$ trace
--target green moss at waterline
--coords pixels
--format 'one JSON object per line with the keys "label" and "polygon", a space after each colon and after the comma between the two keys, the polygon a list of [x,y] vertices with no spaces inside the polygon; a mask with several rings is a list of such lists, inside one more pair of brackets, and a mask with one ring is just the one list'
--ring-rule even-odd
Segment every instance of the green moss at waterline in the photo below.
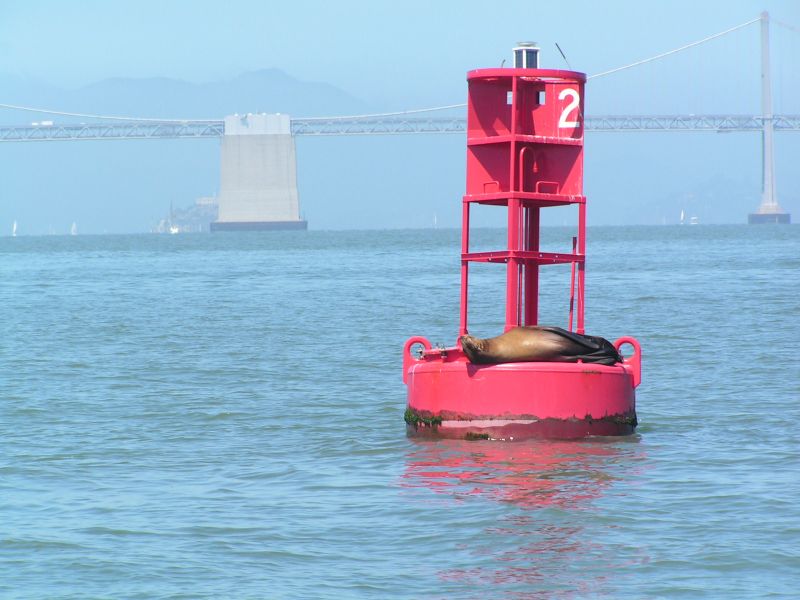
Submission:
{"label": "green moss at waterline", "polygon": [[489,434],[485,433],[467,432],[465,436],[465,440],[471,441],[482,440],[489,440],[490,438]]}
{"label": "green moss at waterline", "polygon": [[417,428],[421,425],[429,427],[436,427],[442,424],[442,418],[439,416],[427,416],[414,410],[413,408],[407,407],[404,414],[404,419],[406,423]]}
{"label": "green moss at waterline", "polygon": [[583,420],[589,424],[606,422],[618,425],[626,425],[635,428],[638,424],[638,420],[636,414],[634,413],[627,415],[615,415],[598,418],[594,418],[590,415],[586,415]]}
{"label": "green moss at waterline", "polygon": [[613,421],[617,424],[628,425],[635,428],[638,424],[638,420],[636,414],[628,416],[616,416]]}

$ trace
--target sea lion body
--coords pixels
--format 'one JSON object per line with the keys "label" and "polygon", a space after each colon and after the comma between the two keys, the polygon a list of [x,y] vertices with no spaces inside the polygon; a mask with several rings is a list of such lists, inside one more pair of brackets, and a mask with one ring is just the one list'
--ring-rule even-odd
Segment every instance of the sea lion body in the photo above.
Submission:
{"label": "sea lion body", "polygon": [[512,329],[497,337],[482,339],[467,335],[461,336],[459,340],[464,352],[473,364],[497,364],[511,362],[574,362],[578,361],[611,365],[623,360],[614,346],[604,338],[573,333],[557,327],[521,326]]}

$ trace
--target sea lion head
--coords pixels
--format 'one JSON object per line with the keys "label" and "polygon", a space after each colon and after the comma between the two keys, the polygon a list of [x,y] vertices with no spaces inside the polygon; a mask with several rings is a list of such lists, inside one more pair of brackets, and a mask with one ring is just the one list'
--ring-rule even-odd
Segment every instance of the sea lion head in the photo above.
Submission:
{"label": "sea lion head", "polygon": [[459,337],[459,341],[464,352],[470,361],[475,364],[479,364],[487,362],[485,358],[486,340],[477,338],[467,334]]}

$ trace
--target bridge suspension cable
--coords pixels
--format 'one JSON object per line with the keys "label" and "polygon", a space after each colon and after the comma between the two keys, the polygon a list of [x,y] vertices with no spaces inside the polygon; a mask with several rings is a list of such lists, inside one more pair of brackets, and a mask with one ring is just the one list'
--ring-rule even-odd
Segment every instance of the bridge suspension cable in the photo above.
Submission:
{"label": "bridge suspension cable", "polygon": [[[220,119],[176,119],[144,118],[102,115],[69,112],[0,103],[0,108],[62,116],[76,117],[101,120],[110,120],[130,122],[140,122],[166,124],[195,124],[216,123]],[[303,118],[302,121],[327,121],[369,119],[416,114],[456,108],[462,108],[467,105],[463,103],[436,107],[381,113],[357,115]]]}
{"label": "bridge suspension cable", "polygon": [[792,31],[796,33],[800,33],[800,28],[794,26],[787,23],[785,23],[777,19],[771,18],[771,22],[772,22],[780,26]]}
{"label": "bridge suspension cable", "polygon": [[467,107],[465,102],[460,104],[455,104],[429,108],[415,109],[404,111],[368,114],[347,116],[321,117],[302,118],[303,121],[323,121],[344,120],[367,119],[379,118],[393,116],[399,116],[450,109]]}
{"label": "bridge suspension cable", "polygon": [[40,113],[59,116],[64,116],[104,120],[111,120],[133,122],[164,123],[182,124],[185,123],[210,123],[218,121],[220,119],[171,119],[153,118],[131,117],[101,115],[60,111],[0,103],[0,108]]}
{"label": "bridge suspension cable", "polygon": [[599,78],[614,73],[644,64],[654,61],[685,50],[702,44],[722,36],[760,21],[762,19],[759,17],[705,38],[657,55],[652,57],[637,61],[633,63],[616,68],[589,76],[587,79]]}
{"label": "bridge suspension cable", "polygon": [[[587,79],[598,78],[654,61],[705,43],[760,21],[759,17],[704,38],[652,57],[640,60],[633,63],[588,76]],[[322,121],[378,118],[392,116],[396,116],[466,107],[465,103],[398,112],[347,116],[311,118],[302,120],[307,121],[312,121],[316,119]],[[784,26],[794,30],[792,26],[781,23]]]}

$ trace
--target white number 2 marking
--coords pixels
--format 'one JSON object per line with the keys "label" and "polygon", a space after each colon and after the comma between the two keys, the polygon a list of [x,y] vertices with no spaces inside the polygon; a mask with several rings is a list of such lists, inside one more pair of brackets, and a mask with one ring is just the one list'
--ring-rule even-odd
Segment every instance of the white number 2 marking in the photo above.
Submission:
{"label": "white number 2 marking", "polygon": [[560,93],[558,97],[559,100],[563,100],[567,97],[571,97],[571,101],[566,106],[562,112],[558,124],[558,128],[573,128],[578,126],[579,124],[577,120],[569,121],[567,119],[568,115],[579,107],[580,99],[578,91],[572,88],[565,88]]}

